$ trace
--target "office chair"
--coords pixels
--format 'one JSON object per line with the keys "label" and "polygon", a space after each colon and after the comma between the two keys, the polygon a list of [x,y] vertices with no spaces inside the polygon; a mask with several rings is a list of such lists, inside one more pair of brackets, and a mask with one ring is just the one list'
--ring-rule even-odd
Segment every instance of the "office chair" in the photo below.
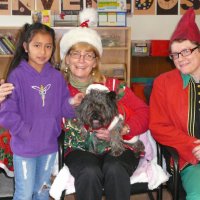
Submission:
{"label": "office chair", "polygon": [[[166,165],[168,173],[172,175],[171,176],[167,182],[167,188],[168,190],[172,195],[173,200],[185,200],[186,198],[186,193],[182,185],[180,174],[179,163],[179,156],[177,151],[175,148],[163,145],[157,143],[160,147],[161,153],[164,157],[166,161]],[[172,165],[171,167],[170,163],[171,159],[173,160]]]}

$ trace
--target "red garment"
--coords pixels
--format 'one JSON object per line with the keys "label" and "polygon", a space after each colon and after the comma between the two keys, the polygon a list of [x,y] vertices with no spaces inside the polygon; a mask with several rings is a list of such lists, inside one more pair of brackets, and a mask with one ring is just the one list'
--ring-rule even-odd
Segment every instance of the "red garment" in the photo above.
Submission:
{"label": "red garment", "polygon": [[184,40],[188,40],[193,41],[200,42],[200,32],[198,27],[196,23],[195,22],[195,13],[194,9],[191,8],[186,11],[186,12],[182,17],[179,22],[174,32],[171,37],[170,41],[170,45],[174,40],[180,40],[178,39]]}
{"label": "red garment", "polygon": [[4,169],[7,175],[8,176],[13,177],[14,173],[13,175],[14,170],[13,165],[13,154],[10,147],[10,140],[11,136],[9,132],[3,128],[1,126],[0,129],[0,168]]}
{"label": "red garment", "polygon": [[[147,105],[131,91],[131,89],[127,87],[125,87],[125,91],[124,89],[125,94],[118,102],[119,112],[122,113],[125,111],[125,122],[130,128],[130,133],[126,135],[123,136],[123,139],[128,140],[132,139],[135,136],[143,133],[148,130],[149,114],[149,110]],[[105,86],[109,88],[109,90],[113,91],[113,88],[115,92],[118,88],[120,83],[118,79],[108,78],[105,84]],[[79,93],[79,91],[71,85],[69,83],[69,89],[72,96],[73,96],[78,93]]]}
{"label": "red garment", "polygon": [[189,105],[188,97],[189,93],[188,87],[183,88],[183,81],[179,71],[176,69],[169,72],[163,74],[156,78],[154,82],[153,89],[151,96],[150,103],[150,129],[153,136],[159,143],[170,146],[174,147],[178,151],[180,158],[180,168],[182,169],[185,165],[189,163],[193,164],[197,164],[198,160],[194,156],[192,153],[193,148],[198,145],[193,143],[196,139],[188,134],[188,127],[187,129],[188,121],[188,103]]}

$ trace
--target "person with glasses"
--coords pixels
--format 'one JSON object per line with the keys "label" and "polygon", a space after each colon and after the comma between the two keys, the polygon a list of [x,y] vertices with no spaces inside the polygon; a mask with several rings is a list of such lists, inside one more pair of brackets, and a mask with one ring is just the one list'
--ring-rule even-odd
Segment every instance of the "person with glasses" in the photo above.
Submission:
{"label": "person with glasses", "polygon": [[182,17],[170,39],[170,52],[169,56],[177,68],[161,75],[155,79],[150,100],[150,129],[154,138],[161,144],[173,147],[177,150],[180,157],[179,163],[181,172],[180,172],[182,183],[187,195],[186,200],[200,200],[200,163],[199,165],[200,157],[200,32],[195,20],[195,13],[193,9],[189,9]]}
{"label": "person with glasses", "polygon": [[[100,71],[100,63],[103,51],[101,39],[99,35],[94,29],[83,27],[83,23],[87,25],[87,22],[83,22],[81,26],[70,30],[62,36],[60,43],[60,55],[62,62],[61,68],[66,78],[71,95],[72,96],[78,93],[85,95],[87,87],[94,83],[105,85],[110,91],[120,92],[119,104],[122,105],[126,114],[124,127],[121,133],[124,140],[131,141],[134,137],[143,133],[148,130],[149,116],[149,111],[148,106],[133,93],[130,88],[127,87],[117,79],[105,77]],[[64,141],[65,149],[64,155],[65,155],[64,161],[75,180],[76,200],[101,200],[104,192],[106,199],[115,200],[129,200],[131,191],[130,177],[137,167],[140,159],[132,150],[127,149],[118,157],[111,156],[106,149],[100,154],[95,154],[87,150],[87,142],[81,139],[79,126],[76,126],[76,119],[71,120],[65,119],[64,123],[65,131],[65,137]],[[96,135],[100,140],[110,141],[110,132],[105,127],[94,131]],[[57,187],[54,194],[50,193],[55,199],[59,199],[60,195],[56,193],[61,189]],[[64,184],[60,186],[65,187]]]}

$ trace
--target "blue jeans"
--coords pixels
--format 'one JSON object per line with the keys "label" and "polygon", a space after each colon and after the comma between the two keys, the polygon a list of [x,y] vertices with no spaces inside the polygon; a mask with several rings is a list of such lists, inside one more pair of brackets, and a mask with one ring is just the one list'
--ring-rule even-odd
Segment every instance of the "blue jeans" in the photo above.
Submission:
{"label": "blue jeans", "polygon": [[55,161],[56,153],[52,153],[52,154],[45,155],[32,158],[27,158],[15,155],[13,155],[14,168],[15,184],[15,191],[13,200],[49,200],[49,196],[50,180],[51,174]]}

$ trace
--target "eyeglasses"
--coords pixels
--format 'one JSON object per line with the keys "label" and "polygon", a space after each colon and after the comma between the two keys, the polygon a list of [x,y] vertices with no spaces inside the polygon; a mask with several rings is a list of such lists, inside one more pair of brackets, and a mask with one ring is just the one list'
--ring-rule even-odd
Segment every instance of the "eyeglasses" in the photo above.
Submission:
{"label": "eyeglasses", "polygon": [[185,49],[178,53],[173,53],[169,55],[169,57],[171,60],[175,60],[178,59],[180,54],[184,57],[191,55],[193,51],[200,47],[200,46],[197,46],[192,49]]}
{"label": "eyeglasses", "polygon": [[81,53],[76,51],[72,51],[72,53],[71,51],[69,55],[73,58],[76,59],[80,59],[82,56],[85,60],[90,61],[94,60],[94,58],[96,58],[95,54],[93,53],[87,53],[83,55],[81,55]]}

